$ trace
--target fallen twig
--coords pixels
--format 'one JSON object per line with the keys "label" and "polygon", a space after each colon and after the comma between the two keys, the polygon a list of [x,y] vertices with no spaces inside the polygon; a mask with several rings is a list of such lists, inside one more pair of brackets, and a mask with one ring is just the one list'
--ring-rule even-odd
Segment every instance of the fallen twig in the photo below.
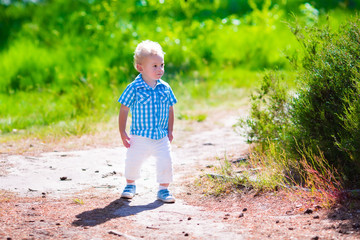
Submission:
{"label": "fallen twig", "polygon": [[134,240],[138,238],[131,236],[124,233],[119,232],[114,230],[110,230],[108,233],[116,236],[123,237],[127,239]]}

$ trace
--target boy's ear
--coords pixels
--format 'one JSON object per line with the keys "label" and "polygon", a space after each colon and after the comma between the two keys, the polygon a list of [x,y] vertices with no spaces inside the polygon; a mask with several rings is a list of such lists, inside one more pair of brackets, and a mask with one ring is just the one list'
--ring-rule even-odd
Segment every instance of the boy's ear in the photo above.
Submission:
{"label": "boy's ear", "polygon": [[140,64],[136,64],[136,67],[137,71],[142,72],[143,70],[142,66]]}

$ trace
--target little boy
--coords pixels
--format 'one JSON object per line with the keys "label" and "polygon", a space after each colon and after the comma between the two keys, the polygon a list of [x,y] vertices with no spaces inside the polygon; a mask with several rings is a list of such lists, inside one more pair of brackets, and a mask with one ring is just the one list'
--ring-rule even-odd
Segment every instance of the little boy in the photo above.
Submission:
{"label": "little boy", "polygon": [[[156,158],[157,180],[159,184],[158,199],[167,203],[175,203],[175,198],[169,193],[168,186],[173,179],[172,168],[172,161],[170,143],[173,139],[174,110],[173,106],[177,101],[175,96],[170,87],[167,83],[160,79],[164,73],[164,53],[161,47],[158,43],[147,40],[140,43],[136,48],[134,56],[134,63],[136,70],[140,73],[133,82],[128,85],[118,100],[121,104],[119,115],[119,129],[122,141],[125,147],[128,148],[125,163],[125,175],[127,184],[121,196],[128,199],[132,199],[136,192],[135,180],[140,179],[140,168],[145,159],[152,155]],[[132,120],[130,130],[130,138],[125,131],[129,108],[132,115]]]}

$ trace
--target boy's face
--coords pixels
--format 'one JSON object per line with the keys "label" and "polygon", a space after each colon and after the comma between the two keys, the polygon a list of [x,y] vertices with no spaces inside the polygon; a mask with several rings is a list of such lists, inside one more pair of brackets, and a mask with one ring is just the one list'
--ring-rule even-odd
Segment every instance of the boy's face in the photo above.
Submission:
{"label": "boy's face", "polygon": [[163,56],[155,55],[151,55],[146,57],[145,57],[140,64],[137,64],[137,70],[141,73],[144,80],[149,81],[155,81],[159,79],[163,76],[164,72],[164,60]]}

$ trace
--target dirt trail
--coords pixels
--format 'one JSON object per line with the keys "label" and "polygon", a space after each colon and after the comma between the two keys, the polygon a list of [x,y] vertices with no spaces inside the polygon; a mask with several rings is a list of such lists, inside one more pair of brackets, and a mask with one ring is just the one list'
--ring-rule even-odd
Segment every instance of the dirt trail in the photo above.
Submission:
{"label": "dirt trail", "polygon": [[[357,239],[360,233],[354,227],[358,218],[337,219],[327,217],[330,213],[326,211],[304,215],[301,211],[301,204],[284,199],[282,195],[270,194],[261,197],[253,196],[244,197],[239,200],[238,196],[222,199],[206,199],[189,188],[193,180],[208,170],[205,166],[219,164],[216,158],[236,158],[247,152],[248,147],[243,138],[233,131],[232,126],[244,112],[240,111],[212,111],[204,122],[177,121],[175,140],[172,145],[174,156],[174,181],[170,189],[177,198],[176,204],[164,204],[156,200],[157,186],[155,179],[155,163],[151,158],[143,166],[142,179],[137,182],[137,194],[133,200],[127,201],[119,198],[125,183],[123,176],[124,160],[126,149],[122,147],[102,147],[71,151],[48,151],[37,155],[31,154],[16,155],[2,154],[0,169],[0,239],[178,239],[336,239]],[[118,138],[116,131],[112,137]]]}
{"label": "dirt trail", "polygon": [[[82,212],[74,217],[73,225],[84,227],[100,227],[105,221],[98,222],[89,216],[108,212],[111,207],[112,217],[107,220],[120,219],[128,221],[129,226],[126,232],[120,233],[110,229],[103,229],[97,234],[92,235],[93,239],[104,237],[104,232],[108,233],[109,238],[121,236],[127,238],[165,239],[178,239],[191,237],[193,239],[242,239],[244,235],[243,230],[235,230],[228,224],[221,221],[225,213],[220,211],[214,212],[205,211],[199,207],[188,205],[178,196],[175,204],[164,204],[156,200],[157,184],[155,180],[155,165],[153,159],[149,159],[142,168],[142,179],[137,182],[137,194],[132,201],[126,201],[118,198],[125,184],[122,174],[124,166],[124,158],[126,150],[123,146],[113,148],[96,148],[88,150],[84,150],[61,152],[44,152],[38,156],[16,155],[5,156],[2,160],[3,166],[2,172],[7,172],[0,177],[0,189],[17,193],[19,197],[33,198],[44,196],[48,199],[85,198],[90,191],[92,195],[103,194],[115,197],[111,202],[105,203],[105,207]],[[238,113],[224,117],[224,113],[219,112],[211,115],[203,122],[189,122],[185,125],[180,126],[176,131],[177,138],[172,145],[174,157],[174,182],[171,187],[173,194],[179,196],[188,190],[183,185],[198,177],[202,169],[208,164],[218,164],[216,157],[221,157],[235,151],[239,153],[246,150],[247,146],[242,138],[232,131],[232,125],[237,121]],[[2,233],[11,237],[11,233],[0,232],[0,237]],[[113,208],[114,203],[118,204],[119,208]]]}

